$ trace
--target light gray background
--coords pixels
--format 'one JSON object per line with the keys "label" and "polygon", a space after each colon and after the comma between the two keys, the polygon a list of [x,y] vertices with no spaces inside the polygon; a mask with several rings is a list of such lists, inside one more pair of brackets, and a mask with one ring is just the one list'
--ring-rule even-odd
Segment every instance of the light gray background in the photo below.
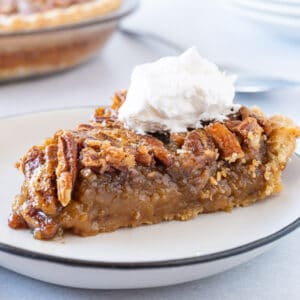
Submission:
{"label": "light gray background", "polygon": [[[219,63],[232,64],[255,71],[284,77],[300,81],[300,41],[285,40],[275,34],[263,30],[259,27],[232,16],[216,2],[187,0],[143,0],[140,10],[123,24],[156,32],[187,47],[196,45],[204,56]],[[248,263],[226,272],[203,280],[176,286],[143,290],[113,291],[103,291],[83,290],[60,287],[44,283],[21,276],[0,267],[0,299],[155,299],[172,299],[176,298],[195,299],[299,299],[300,291],[300,230],[287,237],[274,249]],[[134,65],[173,53],[169,49],[149,43],[143,44],[130,40],[116,33],[101,54],[87,64],[72,71],[33,81],[29,81],[0,86],[0,116],[65,107],[72,107],[80,105],[96,105],[108,103],[113,91],[127,87],[131,71]],[[300,87],[266,94],[251,96],[239,96],[237,100],[248,105],[258,105],[269,113],[284,113],[300,124]]]}

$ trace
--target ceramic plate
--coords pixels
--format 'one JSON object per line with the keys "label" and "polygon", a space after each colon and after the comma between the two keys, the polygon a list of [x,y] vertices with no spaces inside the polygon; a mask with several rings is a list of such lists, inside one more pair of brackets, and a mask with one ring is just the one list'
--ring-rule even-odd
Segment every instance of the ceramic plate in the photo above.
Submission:
{"label": "ceramic plate", "polygon": [[131,229],[124,229],[113,232],[85,238],[69,235],[60,240],[52,241],[42,241],[34,240],[29,230],[12,230],[6,225],[13,197],[19,190],[22,178],[14,167],[14,163],[32,144],[39,144],[59,128],[72,128],[78,123],[87,121],[92,114],[93,108],[80,108],[62,111],[53,111],[0,119],[1,138],[0,143],[0,197],[1,201],[0,218],[0,265],[25,275],[48,282],[75,287],[94,288],[136,288],[169,285],[201,278],[223,271],[239,264],[263,252],[288,233],[297,228],[300,222],[299,218],[300,204],[299,198],[300,174],[300,159],[294,156],[284,174],[285,189],[280,195],[246,208],[236,209],[231,213],[219,213],[202,215],[190,221],[184,222],[177,221]]}

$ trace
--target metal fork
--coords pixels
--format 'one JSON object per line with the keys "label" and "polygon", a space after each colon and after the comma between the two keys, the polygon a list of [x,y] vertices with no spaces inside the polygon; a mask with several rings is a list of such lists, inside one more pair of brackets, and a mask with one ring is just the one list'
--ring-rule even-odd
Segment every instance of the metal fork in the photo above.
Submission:
{"label": "metal fork", "polygon": [[[236,92],[241,93],[258,93],[271,91],[276,89],[280,89],[300,85],[300,82],[293,81],[280,78],[263,75],[242,70],[236,67],[228,65],[221,65],[220,68],[230,73],[234,73],[238,75],[235,85]],[[144,42],[149,41],[154,42],[167,47],[171,49],[177,53],[182,53],[185,49],[184,47],[157,34],[135,29],[129,29],[119,25],[118,30],[123,34],[131,38]]]}

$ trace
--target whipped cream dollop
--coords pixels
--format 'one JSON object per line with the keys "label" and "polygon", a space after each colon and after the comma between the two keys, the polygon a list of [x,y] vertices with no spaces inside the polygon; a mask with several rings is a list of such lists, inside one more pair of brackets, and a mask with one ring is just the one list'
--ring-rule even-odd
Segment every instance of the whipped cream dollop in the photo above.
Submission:
{"label": "whipped cream dollop", "polygon": [[139,65],[135,67],[131,76],[131,81],[125,101],[119,110],[118,118],[128,127],[140,133],[168,130],[175,132],[183,132],[190,128],[197,128],[201,127],[201,121],[214,120],[224,120],[228,114],[233,112],[238,108],[233,103],[235,92],[234,86],[235,76],[229,76],[219,70],[217,66],[213,63],[200,56],[196,48],[194,47],[189,49],[177,57],[167,57],[160,59],[156,62]]}

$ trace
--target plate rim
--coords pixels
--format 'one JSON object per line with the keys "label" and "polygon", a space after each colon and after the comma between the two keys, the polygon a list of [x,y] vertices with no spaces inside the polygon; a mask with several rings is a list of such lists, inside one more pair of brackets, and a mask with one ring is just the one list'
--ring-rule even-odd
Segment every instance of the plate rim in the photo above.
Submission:
{"label": "plate rim", "polygon": [[[300,216],[293,221],[279,230],[264,237],[236,247],[221,251],[208,254],[176,259],[165,260],[144,262],[115,262],[95,261],[63,257],[42,253],[25,249],[1,242],[0,243],[0,252],[8,253],[8,254],[30,259],[63,265],[86,268],[95,268],[116,270],[119,269],[128,269],[132,270],[141,269],[150,269],[165,268],[185,266],[207,263],[216,261],[247,253],[273,243],[286,236],[300,227]],[[40,111],[29,112],[5,116],[0,116],[0,121],[30,115],[32,116],[43,113],[48,113],[58,111],[62,112],[64,111],[82,109],[91,109],[96,106],[90,105],[83,106],[77,106],[65,108],[57,108]]]}
{"label": "plate rim", "polygon": [[250,252],[273,243],[279,240],[290,233],[296,230],[300,225],[300,216],[298,218],[276,232],[246,244],[236,247],[214,253],[186,258],[166,260],[145,262],[115,262],[93,261],[63,257],[41,253],[24,249],[0,242],[0,252],[2,252],[21,257],[51,263],[75,267],[103,269],[120,270],[128,269],[132,270],[143,269],[154,269],[176,267],[187,266],[208,263],[232,257]]}

